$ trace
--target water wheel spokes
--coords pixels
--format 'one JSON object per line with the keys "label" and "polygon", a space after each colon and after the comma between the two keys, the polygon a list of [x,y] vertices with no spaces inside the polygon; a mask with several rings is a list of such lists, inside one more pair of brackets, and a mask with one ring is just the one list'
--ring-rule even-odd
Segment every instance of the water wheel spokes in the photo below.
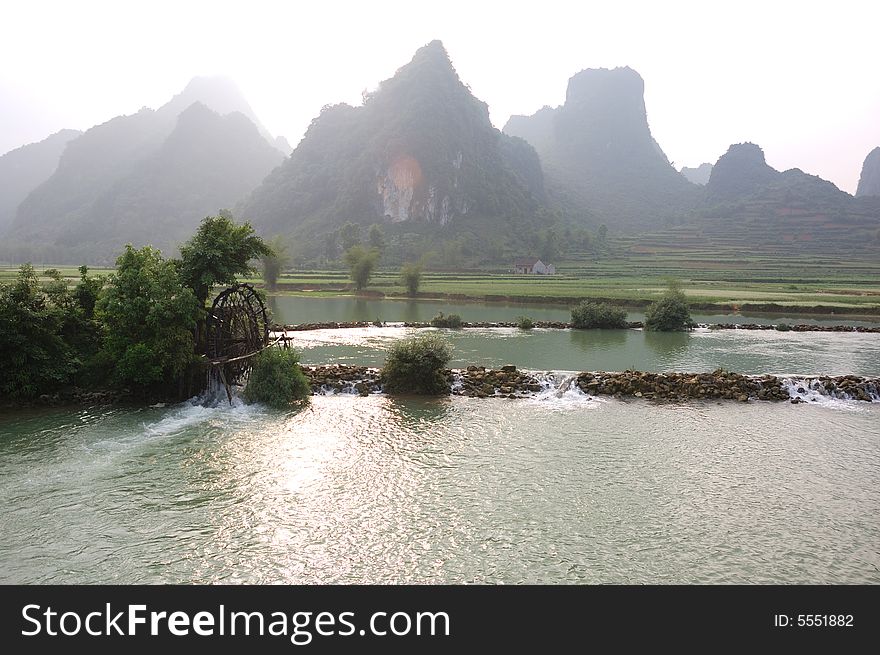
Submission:
{"label": "water wheel spokes", "polygon": [[219,367],[220,378],[223,382],[231,399],[230,385],[241,383],[247,376],[251,366],[252,356],[268,345],[269,327],[268,313],[265,306],[256,291],[251,285],[242,283],[229,287],[216,297],[208,314],[206,324],[206,355],[213,369]]}

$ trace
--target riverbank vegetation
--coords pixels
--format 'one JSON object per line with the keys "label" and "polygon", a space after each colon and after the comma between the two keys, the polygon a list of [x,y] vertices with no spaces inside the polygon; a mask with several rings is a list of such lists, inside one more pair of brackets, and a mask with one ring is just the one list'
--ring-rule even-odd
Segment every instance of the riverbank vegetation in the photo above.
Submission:
{"label": "riverbank vegetation", "polygon": [[[692,311],[734,311],[869,315],[880,316],[880,261],[837,257],[775,257],[767,255],[737,256],[722,249],[714,252],[684,254],[676,251],[646,254],[627,253],[557,263],[559,274],[552,276],[512,274],[502,267],[473,270],[440,270],[427,265],[423,268],[417,292],[418,298],[571,304],[587,299],[634,308],[644,308],[661,297],[665,291],[664,280],[671,277],[678,279]],[[356,291],[347,270],[286,269],[277,279],[277,293],[317,297],[350,294]],[[362,293],[380,296],[407,297],[411,294],[397,268],[380,268],[388,262],[381,260]],[[74,284],[79,276],[75,268],[55,267]],[[0,280],[15,278],[17,267],[0,268]],[[259,284],[262,279],[254,277],[241,280]]]}
{"label": "riverbank vegetation", "polygon": [[446,315],[442,312],[440,312],[430,320],[431,327],[458,329],[462,327],[462,320],[459,314],[452,314]]}
{"label": "riverbank vegetation", "polygon": [[22,265],[11,280],[0,280],[0,400],[25,401],[71,386],[106,389],[148,397],[177,398],[195,391],[205,383],[201,359],[205,305],[215,285],[234,283],[239,275],[253,275],[252,259],[272,252],[248,223],[237,225],[226,211],[217,216],[205,218],[193,238],[181,247],[181,259],[166,259],[161,252],[148,246],[137,249],[129,244],[118,258],[114,270],[99,276],[91,275],[86,267],[80,267],[78,282],[71,288],[70,277],[56,269],[45,270],[40,277],[30,264]]}
{"label": "riverbank vegetation", "polygon": [[696,326],[691,317],[686,298],[683,293],[677,281],[670,281],[667,289],[662,298],[650,305],[645,314],[644,326],[646,330],[668,332],[689,330]]}
{"label": "riverbank vegetation", "polygon": [[311,392],[310,384],[301,370],[298,353],[294,349],[278,348],[267,348],[256,356],[243,393],[245,400],[250,403],[262,403],[276,409],[282,409],[307,398]]}
{"label": "riverbank vegetation", "polygon": [[594,328],[613,329],[627,328],[627,312],[621,308],[609,304],[589,301],[584,301],[571,308],[572,327],[579,329],[590,329]]}
{"label": "riverbank vegetation", "polygon": [[401,267],[400,280],[406,291],[408,296],[415,297],[418,293],[421,282],[422,272],[422,265],[411,263],[406,263]]}
{"label": "riverbank vegetation", "polygon": [[448,394],[449,385],[444,371],[453,356],[450,345],[436,334],[427,334],[404,339],[396,342],[391,346],[381,372],[381,381],[385,391],[392,393],[430,395]]}

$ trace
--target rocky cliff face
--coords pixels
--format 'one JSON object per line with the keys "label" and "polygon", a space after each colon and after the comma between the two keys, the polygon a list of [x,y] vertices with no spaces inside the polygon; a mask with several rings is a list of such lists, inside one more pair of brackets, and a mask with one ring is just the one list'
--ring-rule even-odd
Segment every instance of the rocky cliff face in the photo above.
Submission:
{"label": "rocky cliff face", "polygon": [[856,194],[857,197],[868,196],[880,196],[880,146],[872,150],[865,159],[862,170]]}
{"label": "rocky cliff face", "polygon": [[532,116],[512,116],[504,128],[505,133],[523,138],[536,148],[544,165],[548,186],[555,190],[555,199],[576,215],[592,215],[594,223],[604,222],[612,229],[641,229],[659,225],[672,214],[688,210],[697,204],[699,194],[698,189],[674,169],[650,133],[644,100],[644,82],[637,72],[627,67],[614,69],[587,69],[569,79],[565,104],[557,108],[544,107]]}
{"label": "rocky cliff face", "polygon": [[362,107],[340,105],[326,108],[313,123],[291,157],[243,203],[240,212],[266,231],[288,233],[301,229],[319,233],[346,221],[399,223],[412,222],[443,225],[475,216],[520,216],[532,212],[543,199],[543,176],[536,153],[528,144],[500,133],[490,123],[487,105],[475,98],[460,80],[439,40],[418,50],[412,60],[367,96]]}

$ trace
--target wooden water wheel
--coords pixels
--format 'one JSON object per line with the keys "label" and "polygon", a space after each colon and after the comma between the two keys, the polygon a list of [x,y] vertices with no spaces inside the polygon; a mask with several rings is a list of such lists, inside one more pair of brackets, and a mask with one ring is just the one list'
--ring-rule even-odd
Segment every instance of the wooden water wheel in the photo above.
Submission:
{"label": "wooden water wheel", "polygon": [[206,320],[206,354],[212,365],[219,369],[220,376],[228,391],[229,385],[241,383],[251,368],[252,356],[267,346],[269,333],[269,322],[266,307],[253,286],[246,284],[236,284],[220,293],[215,299]]}

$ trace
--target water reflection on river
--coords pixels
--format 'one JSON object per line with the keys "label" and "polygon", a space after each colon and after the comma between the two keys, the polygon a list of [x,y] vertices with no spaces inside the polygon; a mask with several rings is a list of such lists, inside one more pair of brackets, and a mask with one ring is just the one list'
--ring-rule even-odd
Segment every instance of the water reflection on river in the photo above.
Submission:
{"label": "water reflection on river", "polygon": [[0,539],[0,581],[36,583],[159,582],[449,582],[453,583],[738,582],[880,583],[880,442],[878,405],[838,402],[820,406],[699,402],[671,404],[613,400],[569,401],[446,399],[434,400],[317,396],[306,410],[277,413],[255,407],[209,408],[184,405],[166,409],[50,411],[0,418],[0,497],[4,498]]}

